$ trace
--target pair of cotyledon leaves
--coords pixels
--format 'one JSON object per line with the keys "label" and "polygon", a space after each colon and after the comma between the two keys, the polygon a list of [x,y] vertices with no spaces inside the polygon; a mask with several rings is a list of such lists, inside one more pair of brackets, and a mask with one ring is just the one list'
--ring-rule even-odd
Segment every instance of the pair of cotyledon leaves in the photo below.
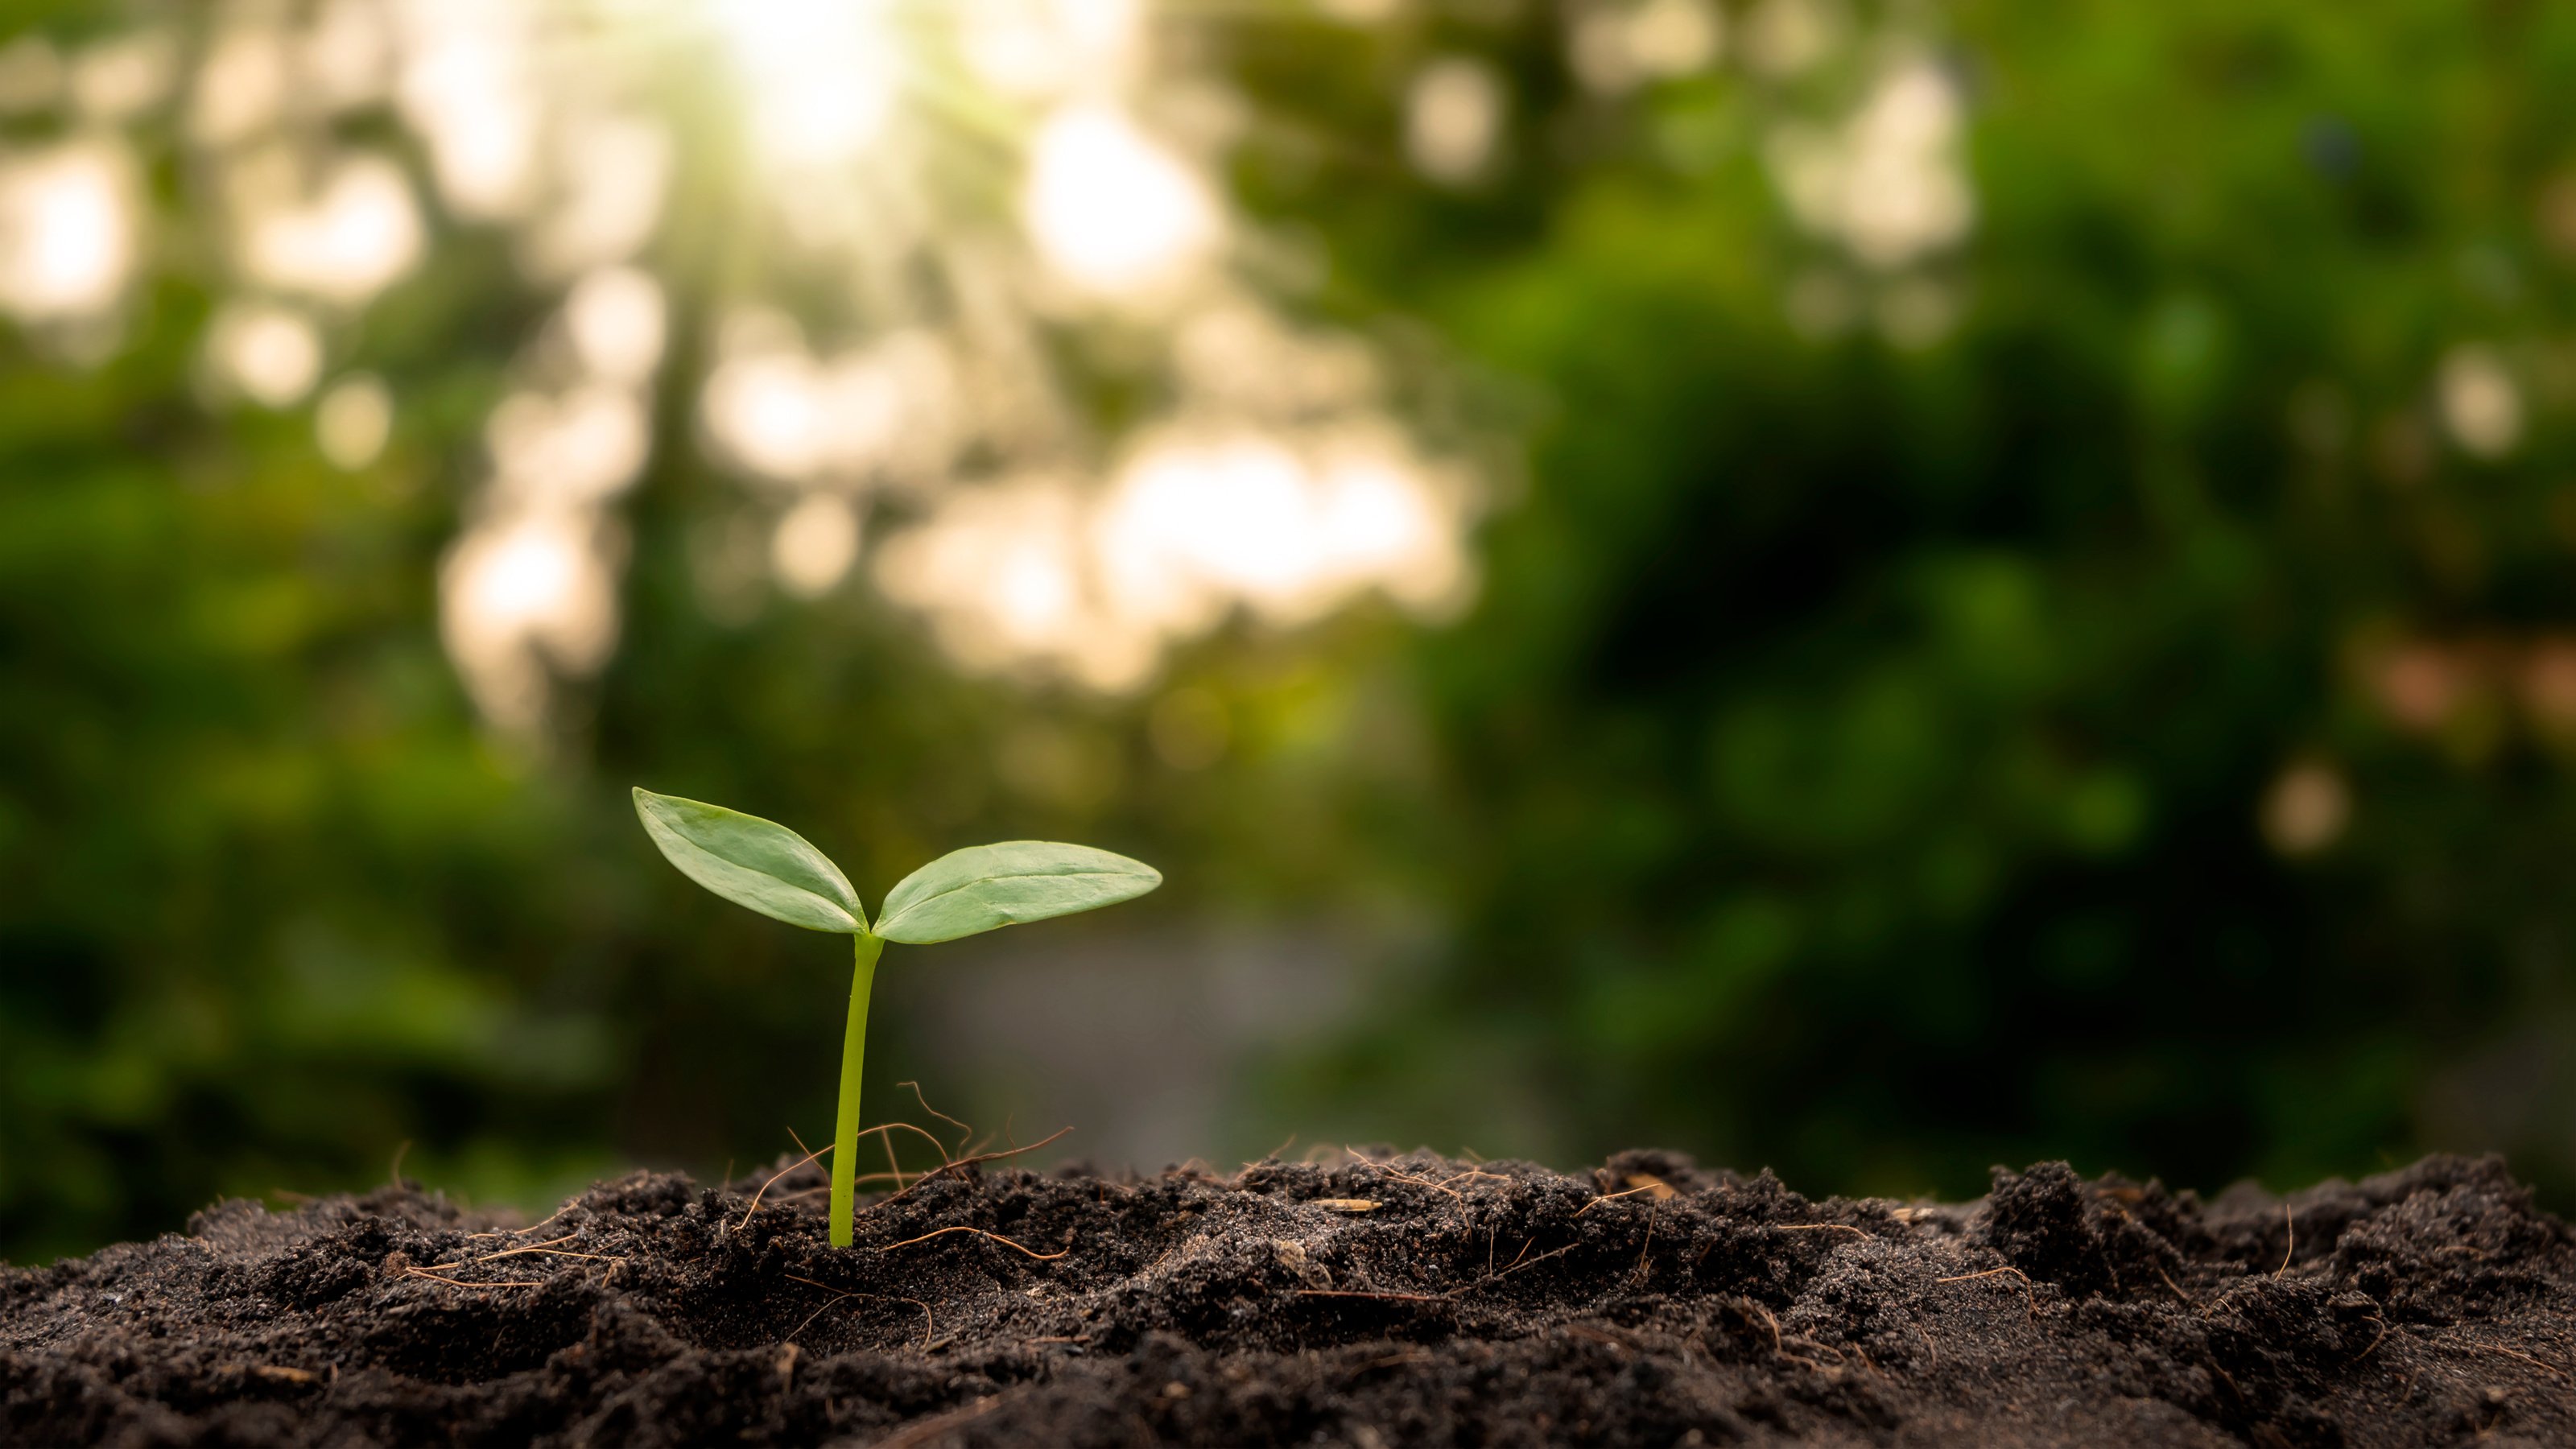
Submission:
{"label": "pair of cotyledon leaves", "polygon": [[1161,884],[1161,873],[1140,862],[1099,849],[1055,842],[1015,841],[957,850],[914,871],[888,893],[873,929],[855,892],[836,864],[800,836],[775,822],[705,803],[638,789],[633,792],[637,812],[650,838],[673,865],[714,894],[776,919],[809,929],[918,945],[946,941],[1005,926],[1084,911],[1141,896]]}

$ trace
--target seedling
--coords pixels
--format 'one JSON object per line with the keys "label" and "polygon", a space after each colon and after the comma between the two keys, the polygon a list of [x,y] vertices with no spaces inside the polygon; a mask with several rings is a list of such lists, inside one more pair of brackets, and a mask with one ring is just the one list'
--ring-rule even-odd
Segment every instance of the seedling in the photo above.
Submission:
{"label": "seedling", "polygon": [[1161,884],[1161,873],[1141,862],[1090,847],[1050,842],[1016,841],[960,849],[915,870],[888,893],[872,928],[856,894],[839,868],[809,842],[779,824],[718,806],[637,789],[632,794],[644,829],[666,858],[685,875],[722,898],[795,926],[854,937],[855,969],[845,1032],[831,1175],[829,1234],[834,1247],[853,1241],[853,1188],[868,1003],[876,964],[886,942],[932,945],[1009,925],[1085,911],[1141,896]]}

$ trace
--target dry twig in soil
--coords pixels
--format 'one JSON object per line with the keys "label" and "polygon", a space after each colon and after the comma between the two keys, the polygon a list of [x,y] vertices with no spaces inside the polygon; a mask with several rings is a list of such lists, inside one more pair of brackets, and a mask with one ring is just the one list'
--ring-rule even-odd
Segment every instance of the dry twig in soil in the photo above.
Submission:
{"label": "dry twig in soil", "polygon": [[1040,1253],[1006,1237],[975,1227],[958,1225],[939,1228],[917,1237],[882,1246],[881,1251],[887,1251],[916,1244],[948,1233],[969,1233],[1000,1243],[1039,1261],[1051,1261],[1065,1257],[1070,1252],[1069,1248],[1050,1254]]}
{"label": "dry twig in soil", "polygon": [[2032,1319],[2036,1318],[2035,1288],[2027,1274],[2017,1268],[2009,1265],[1975,1273],[1939,1278],[1934,1282],[1945,1284],[1972,1281],[2004,1275],[2009,1275],[2020,1280],[2025,1290],[2029,1315]]}

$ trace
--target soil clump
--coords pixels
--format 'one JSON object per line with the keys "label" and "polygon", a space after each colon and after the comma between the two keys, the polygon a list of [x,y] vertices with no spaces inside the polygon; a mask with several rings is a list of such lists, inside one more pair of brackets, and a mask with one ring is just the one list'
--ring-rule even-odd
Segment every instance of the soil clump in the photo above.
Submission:
{"label": "soil clump", "polygon": [[1997,1175],[1990,1197],[1966,1206],[1803,1198],[1772,1177],[1706,1171],[1667,1153],[1628,1153],[1585,1175],[1416,1152],[1147,1177],[961,1164],[862,1207],[853,1248],[827,1246],[818,1168],[711,1191],[677,1175],[640,1174],[592,1189],[543,1222],[518,1228],[409,1185],[277,1211],[235,1200],[196,1215],[187,1232],[37,1269],[0,1269],[0,1442],[33,1445],[1349,1445],[1973,1445],[2576,1446],[2576,1240],[2493,1160],[2434,1158],[2381,1177],[2278,1197],[2237,1189],[2212,1200],[2049,1164]]}

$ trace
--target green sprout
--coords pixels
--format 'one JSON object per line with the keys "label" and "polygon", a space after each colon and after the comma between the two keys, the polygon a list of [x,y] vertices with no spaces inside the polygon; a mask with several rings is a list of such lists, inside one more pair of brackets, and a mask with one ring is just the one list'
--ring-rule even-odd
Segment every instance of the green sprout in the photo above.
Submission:
{"label": "green sprout", "polygon": [[872,929],[857,895],[837,866],[802,837],[775,822],[704,803],[636,789],[632,793],[644,829],[666,858],[684,874],[718,896],[794,926],[853,936],[856,963],[844,1041],[831,1179],[830,1244],[843,1248],[853,1241],[853,1189],[868,1001],[884,943],[933,944],[1010,925],[1085,911],[1141,896],[1161,884],[1161,873],[1141,862],[1090,847],[1050,842],[1014,841],[956,850],[914,871],[888,892]]}

